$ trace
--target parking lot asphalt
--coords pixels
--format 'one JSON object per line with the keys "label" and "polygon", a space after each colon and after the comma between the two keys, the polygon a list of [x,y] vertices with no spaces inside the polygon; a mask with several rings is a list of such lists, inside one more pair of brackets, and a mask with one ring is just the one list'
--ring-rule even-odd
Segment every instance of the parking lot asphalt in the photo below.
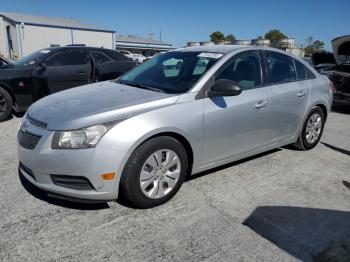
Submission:
{"label": "parking lot asphalt", "polygon": [[53,199],[27,184],[25,180],[20,181],[17,170],[18,162],[16,152],[16,133],[21,119],[16,117],[0,124],[0,261],[293,261],[297,260],[310,261],[333,261],[328,259],[338,259],[338,261],[350,261],[350,109],[340,108],[330,114],[321,142],[317,147],[309,151],[298,151],[288,147],[275,150],[191,177],[170,202],[152,209],[140,210],[132,208],[122,201],[94,205],[78,204]]}

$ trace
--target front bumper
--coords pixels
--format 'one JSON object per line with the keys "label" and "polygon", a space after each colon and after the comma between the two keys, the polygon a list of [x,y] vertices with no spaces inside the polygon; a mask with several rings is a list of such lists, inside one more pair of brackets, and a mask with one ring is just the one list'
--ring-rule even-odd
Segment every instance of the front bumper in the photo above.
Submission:
{"label": "front bumper", "polygon": [[[122,162],[126,155],[109,148],[97,147],[90,149],[67,150],[59,149],[51,149],[51,143],[54,132],[49,130],[30,125],[25,128],[30,133],[42,136],[34,149],[23,148],[17,140],[18,152],[18,156],[20,163],[19,168],[19,172],[31,183],[42,190],[63,196],[79,199],[105,201],[114,200],[118,198],[118,193]],[[52,175],[62,176],[83,177],[87,179],[92,186],[89,190],[74,189],[58,185],[52,180]],[[106,181],[101,178],[101,174],[111,173],[115,172],[115,176],[113,180]]]}

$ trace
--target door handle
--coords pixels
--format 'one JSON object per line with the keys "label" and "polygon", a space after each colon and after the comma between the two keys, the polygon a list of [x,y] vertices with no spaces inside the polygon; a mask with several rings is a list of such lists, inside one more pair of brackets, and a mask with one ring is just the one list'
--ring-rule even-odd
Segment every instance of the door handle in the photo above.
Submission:
{"label": "door handle", "polygon": [[307,94],[303,91],[299,91],[297,94],[298,97],[303,97]]}
{"label": "door handle", "polygon": [[85,72],[83,71],[79,71],[78,74],[85,74]]}
{"label": "door handle", "polygon": [[266,107],[268,103],[267,101],[260,101],[254,106],[259,109],[262,108]]}

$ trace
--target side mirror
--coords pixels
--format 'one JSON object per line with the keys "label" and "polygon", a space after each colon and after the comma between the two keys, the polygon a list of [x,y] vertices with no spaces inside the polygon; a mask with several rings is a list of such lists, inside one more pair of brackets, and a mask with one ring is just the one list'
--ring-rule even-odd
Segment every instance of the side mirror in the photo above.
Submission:
{"label": "side mirror", "polygon": [[234,96],[239,95],[242,91],[242,90],[237,84],[237,83],[231,80],[225,79],[221,79],[217,81],[216,81],[213,87],[209,90],[207,92],[208,97],[223,96]]}

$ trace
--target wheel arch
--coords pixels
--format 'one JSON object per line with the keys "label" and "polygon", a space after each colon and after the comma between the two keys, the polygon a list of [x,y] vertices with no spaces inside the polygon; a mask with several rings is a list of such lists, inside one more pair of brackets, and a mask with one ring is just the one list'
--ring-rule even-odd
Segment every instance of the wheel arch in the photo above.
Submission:
{"label": "wheel arch", "polygon": [[149,140],[154,138],[163,136],[167,136],[171,137],[175,139],[180,143],[182,144],[186,151],[186,152],[188,159],[188,168],[189,166],[188,174],[190,174],[191,173],[194,159],[193,151],[192,147],[190,143],[186,137],[176,132],[161,132],[150,137],[141,143],[142,144]]}
{"label": "wheel arch", "polygon": [[325,121],[326,120],[328,115],[327,107],[324,105],[320,103],[319,103],[314,106],[320,107],[323,112],[324,116]]}
{"label": "wheel arch", "polygon": [[12,91],[11,92],[11,88],[5,84],[1,82],[0,83],[0,87],[4,89],[4,90],[8,92],[12,100],[13,104],[13,106],[16,102],[15,96],[14,95]]}

